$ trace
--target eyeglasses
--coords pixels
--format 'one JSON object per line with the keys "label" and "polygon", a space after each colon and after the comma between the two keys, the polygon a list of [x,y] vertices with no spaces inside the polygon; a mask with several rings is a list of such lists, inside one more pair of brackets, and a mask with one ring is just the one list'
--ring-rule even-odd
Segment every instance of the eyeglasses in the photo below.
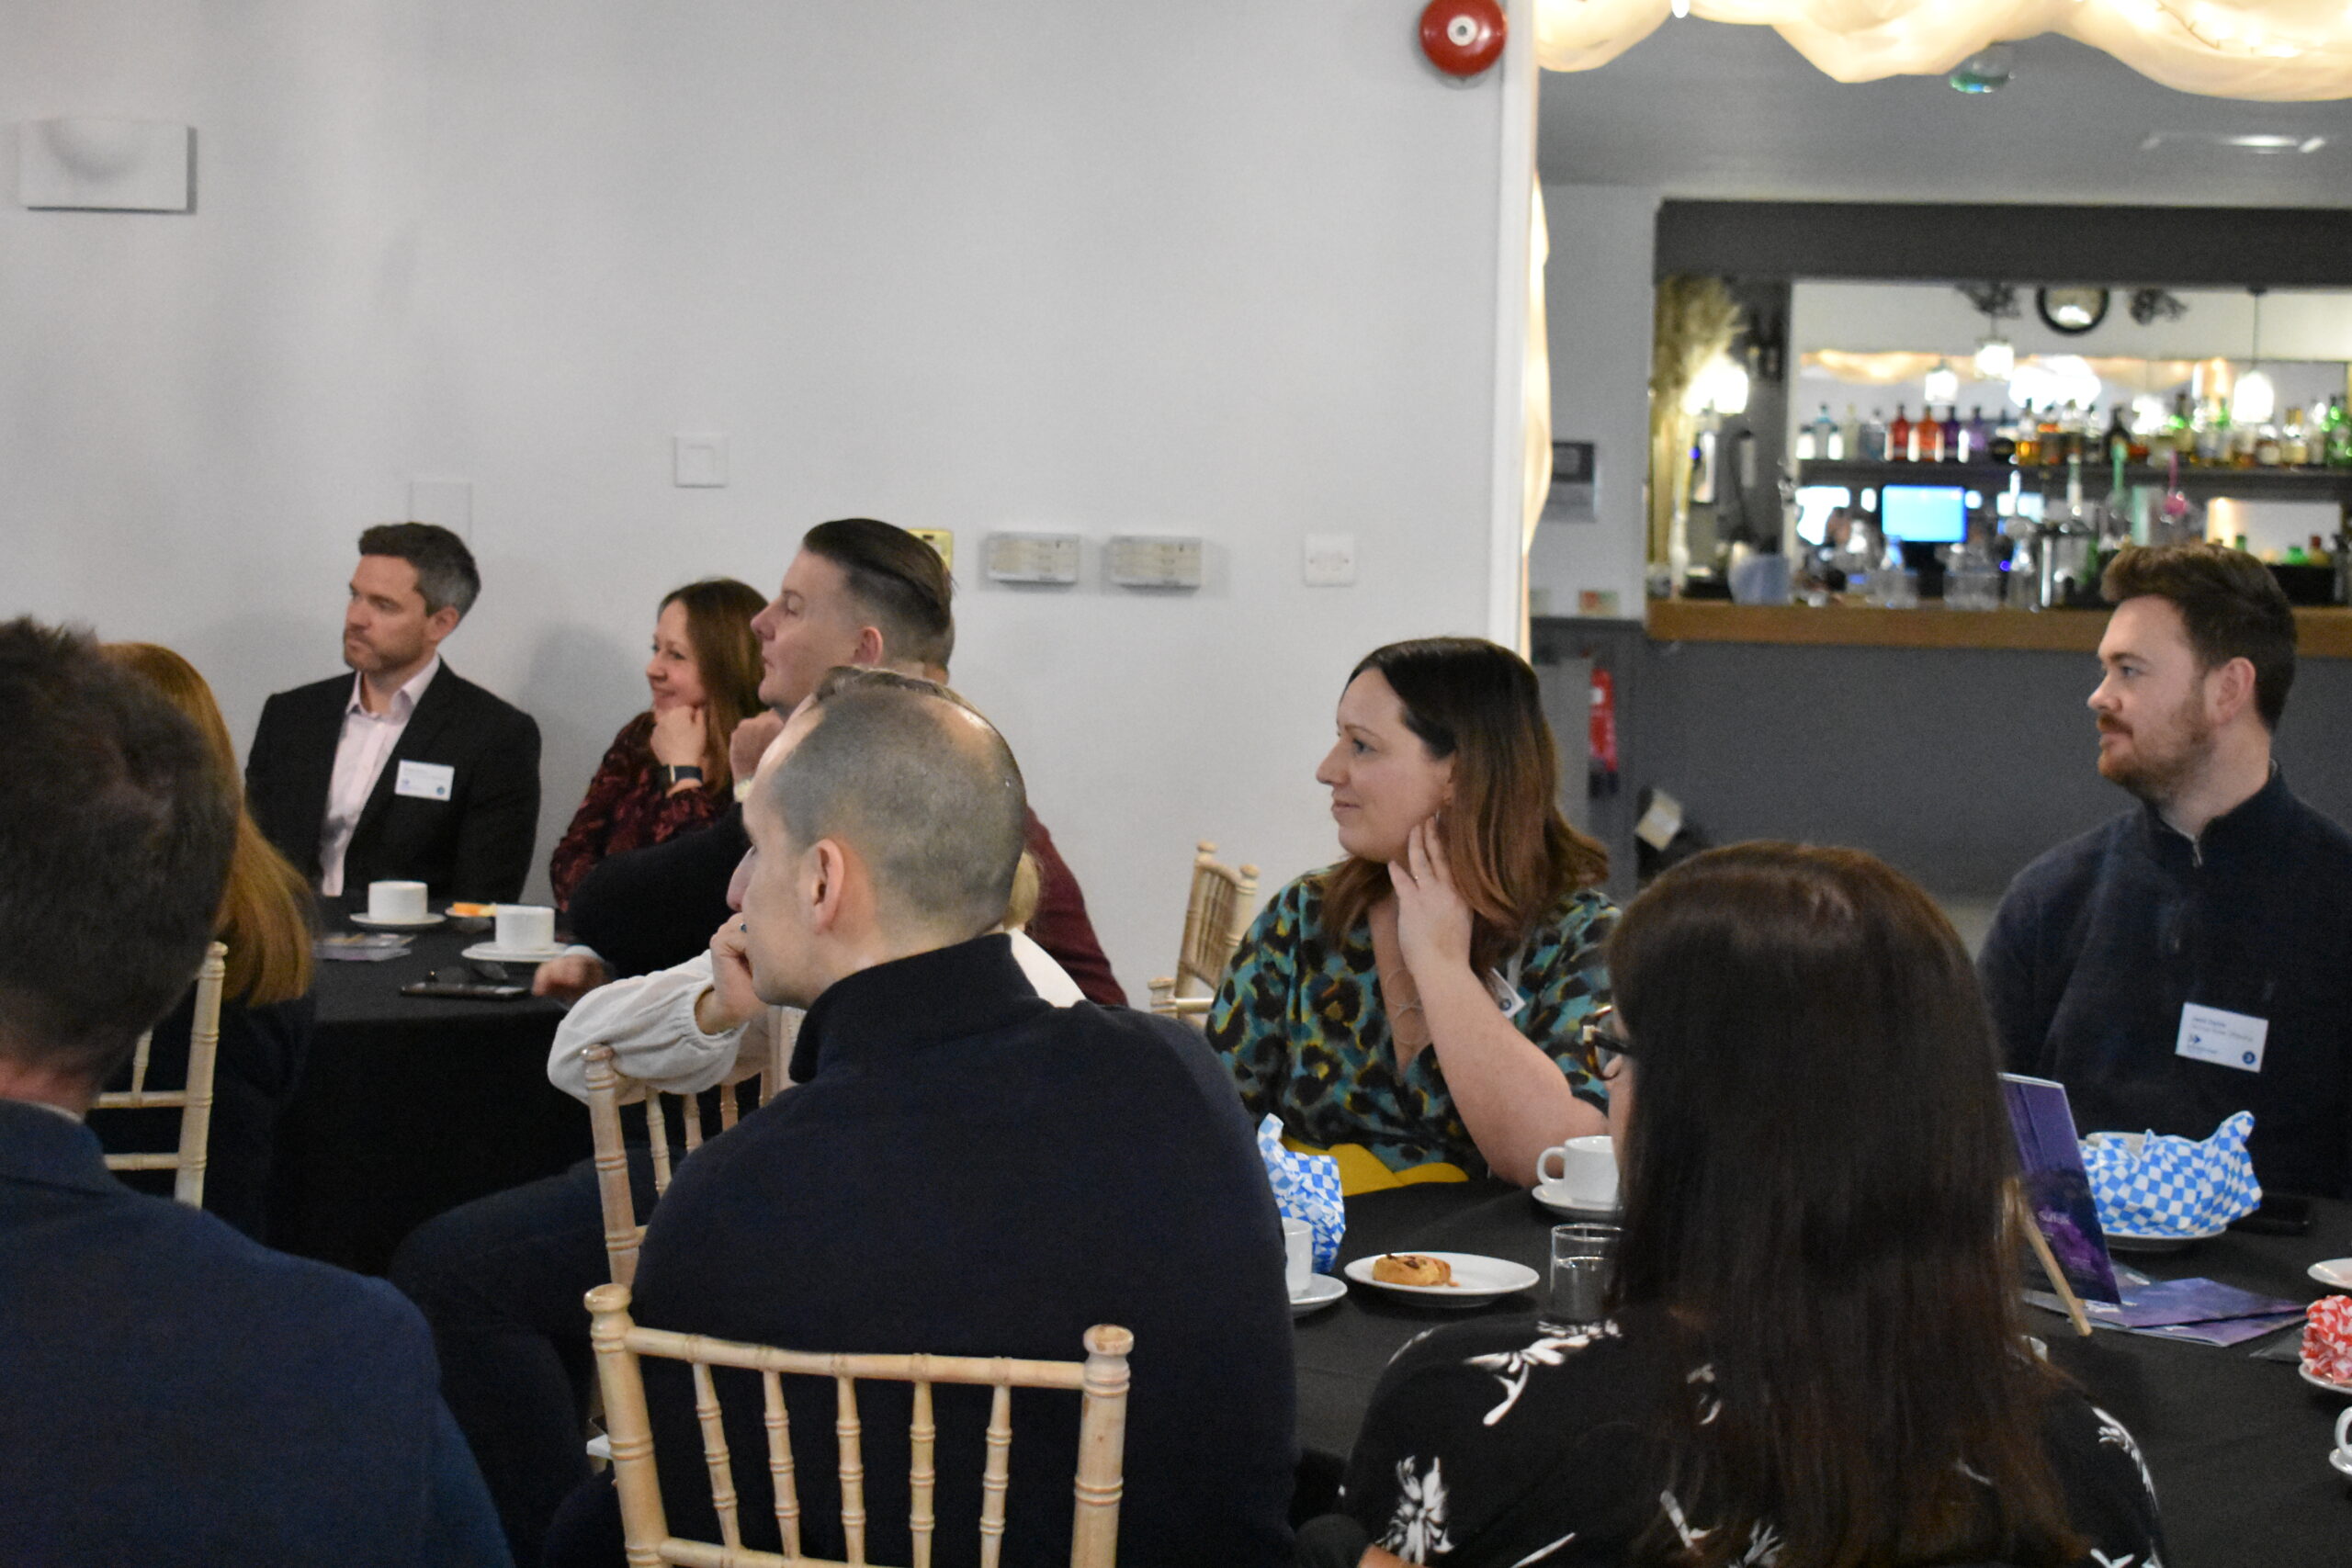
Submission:
{"label": "eyeglasses", "polygon": [[1623,1062],[1633,1059],[1634,1053],[1621,1028],[1614,1005],[1604,1005],[1594,1011],[1580,1027],[1577,1038],[1577,1059],[1589,1075],[1604,1082],[1616,1077]]}

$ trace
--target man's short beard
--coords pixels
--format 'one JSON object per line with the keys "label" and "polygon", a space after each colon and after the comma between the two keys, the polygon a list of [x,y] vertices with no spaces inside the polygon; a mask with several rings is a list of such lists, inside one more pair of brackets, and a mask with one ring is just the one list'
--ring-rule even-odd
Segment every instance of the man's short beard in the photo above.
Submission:
{"label": "man's short beard", "polygon": [[2160,807],[2173,801],[2205,766],[2214,749],[2215,728],[2205,717],[2199,698],[2194,694],[2163,721],[2179,739],[2178,749],[2161,758],[2149,758],[2142,743],[2146,727],[2134,728],[2132,758],[2111,766],[2109,757],[2102,751],[2098,766],[2103,776],[2144,801]]}

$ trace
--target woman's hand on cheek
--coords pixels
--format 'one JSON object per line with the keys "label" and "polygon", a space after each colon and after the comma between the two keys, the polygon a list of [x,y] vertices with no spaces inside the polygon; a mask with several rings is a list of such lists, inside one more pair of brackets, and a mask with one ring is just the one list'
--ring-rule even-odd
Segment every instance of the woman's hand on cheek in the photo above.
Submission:
{"label": "woman's hand on cheek", "polygon": [[1390,863],[1390,876],[1397,897],[1397,941],[1405,964],[1423,986],[1447,970],[1468,970],[1474,915],[1453,882],[1436,817],[1412,827],[1403,857]]}

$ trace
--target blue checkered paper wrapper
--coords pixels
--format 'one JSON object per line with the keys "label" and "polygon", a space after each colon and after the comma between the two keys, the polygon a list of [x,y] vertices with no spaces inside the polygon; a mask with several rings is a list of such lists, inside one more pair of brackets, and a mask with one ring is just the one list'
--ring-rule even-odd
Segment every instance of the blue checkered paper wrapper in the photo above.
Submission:
{"label": "blue checkered paper wrapper", "polygon": [[1313,1268],[1317,1274],[1332,1271],[1346,1225],[1338,1160],[1329,1156],[1302,1154],[1285,1148],[1282,1143],[1283,1125],[1278,1116],[1269,1113],[1258,1128],[1258,1143],[1271,1185],[1283,1217],[1306,1221],[1313,1230]]}
{"label": "blue checkered paper wrapper", "polygon": [[2245,1145],[2255,1122],[2251,1111],[2240,1111],[2224,1120],[2211,1136],[2201,1142],[2173,1134],[2142,1134],[2136,1154],[2127,1134],[2096,1132],[2082,1141],[2084,1160],[2101,1228],[2128,1236],[2192,1236],[2211,1234],[2257,1208],[2262,1196]]}

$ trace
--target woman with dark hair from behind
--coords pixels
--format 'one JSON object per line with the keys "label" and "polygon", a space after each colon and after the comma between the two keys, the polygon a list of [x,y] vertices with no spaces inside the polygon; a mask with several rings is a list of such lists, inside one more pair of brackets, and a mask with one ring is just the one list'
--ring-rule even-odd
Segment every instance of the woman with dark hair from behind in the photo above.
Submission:
{"label": "woman with dark hair from behind", "polygon": [[2015,1163],[1988,1021],[1964,947],[1926,894],[1872,856],[1851,851],[1758,842],[1710,852],[1668,871],[1626,910],[1611,945],[1618,1030],[1590,1042],[1594,1066],[1611,1077],[1611,1122],[1624,1173],[1624,1232],[1611,1316],[1583,1330],[1501,1322],[1443,1329],[1407,1347],[1385,1372],[1348,1469],[1344,1521],[1318,1520],[1303,1539],[1302,1564],[1422,1562],[1895,1568],[1940,1562],[2156,1568],[2163,1546],[2154,1499],[2132,1437],[2039,1359],[2022,1335],[2004,1191]]}
{"label": "woman with dark hair from behind", "polygon": [[[249,811],[240,805],[236,845],[214,930],[228,949],[202,1207],[257,1240],[266,1240],[266,1202],[277,1120],[296,1090],[314,1025],[315,1005],[311,997],[313,908],[307,880],[264,837]],[[157,645],[131,642],[102,645],[102,656],[144,680],[194,722],[232,790],[242,796],[242,778],[225,721],[203,676],[179,654]],[[178,1113],[139,1110],[93,1111],[90,1123],[111,1153],[176,1147]],[[184,1082],[193,1012],[193,988],[153,1031],[149,1082],[175,1089]],[[171,1173],[132,1172],[124,1179],[139,1189],[169,1196]]]}
{"label": "woman with dark hair from behind", "polygon": [[1579,1025],[1608,998],[1602,949],[1616,910],[1597,885],[1607,875],[1606,852],[1566,824],[1557,806],[1558,764],[1533,671],[1514,653],[1482,639],[1449,637],[1396,643],[1374,650],[1353,671],[1337,705],[1338,739],[1315,774],[1329,790],[1343,862],[1296,880],[1272,896],[1237,951],[1209,1018],[1209,1042],[1223,1055],[1252,1116],[1278,1113],[1294,1143],[1337,1155],[1345,1191],[1488,1173],[1530,1186],[1541,1151],[1566,1138],[1602,1131],[1605,1091],[1576,1059]]}
{"label": "woman with dark hair from behind", "polygon": [[646,675],[652,706],[626,724],[611,742],[567,830],[551,853],[550,882],[557,907],[567,907],[572,891],[605,857],[656,844],[713,824],[732,803],[729,744],[740,722],[763,709],[756,692],[763,670],[751,623],[767,603],[758,591],[732,578],[711,578],[679,587],[661,600]]}

